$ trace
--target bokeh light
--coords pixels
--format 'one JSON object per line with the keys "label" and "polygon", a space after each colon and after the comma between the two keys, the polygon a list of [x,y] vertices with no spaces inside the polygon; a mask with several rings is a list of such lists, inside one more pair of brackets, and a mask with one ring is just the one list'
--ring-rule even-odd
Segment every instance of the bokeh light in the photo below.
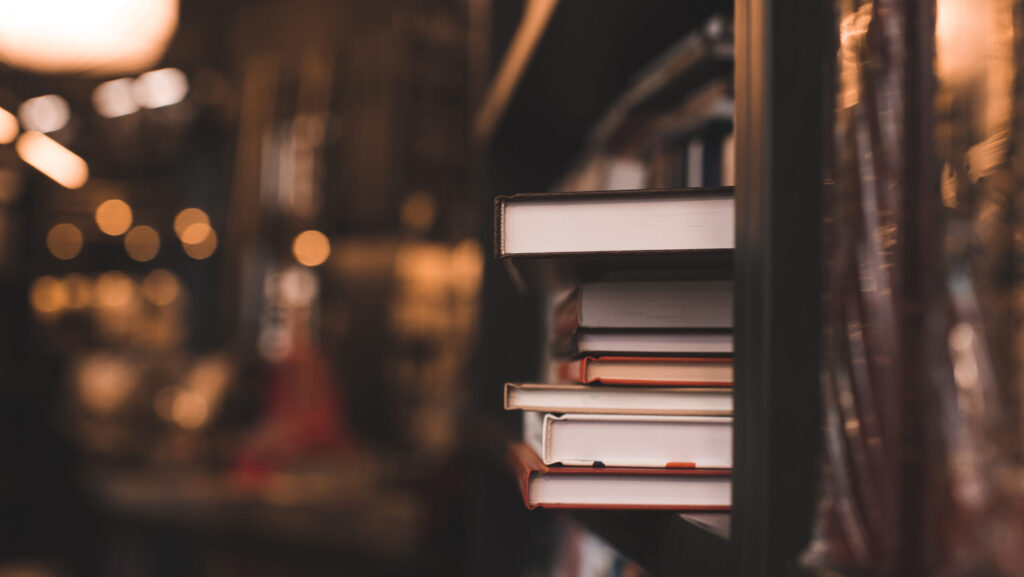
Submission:
{"label": "bokeh light", "polygon": [[39,314],[46,315],[59,313],[69,306],[70,294],[67,284],[60,279],[50,276],[43,276],[36,279],[30,286],[29,297],[31,307]]}
{"label": "bokeh light", "polygon": [[194,244],[187,243],[183,241],[182,246],[185,253],[190,257],[197,260],[203,260],[213,255],[216,250],[218,241],[215,231],[207,226],[198,225],[201,229],[208,231],[204,238],[201,242]]}
{"label": "bokeh light", "polygon": [[66,100],[57,94],[49,94],[28,99],[21,104],[18,109],[18,117],[25,130],[42,132],[44,133],[55,132],[65,127],[70,119],[70,109]]}
{"label": "bokeh light", "polygon": [[292,251],[295,258],[299,263],[305,266],[312,267],[320,265],[326,261],[330,254],[330,243],[328,238],[322,232],[315,230],[308,230],[297,235],[293,242]]}
{"label": "bokeh light", "polygon": [[106,118],[115,118],[125,116],[137,112],[139,108],[132,95],[133,80],[129,78],[120,78],[99,84],[92,93],[92,104],[97,113]]}
{"label": "bokeh light", "polygon": [[178,0],[0,0],[0,60],[16,67],[44,73],[90,73],[98,75],[133,73],[154,65],[163,54],[178,24]]}
{"label": "bokeh light", "polygon": [[203,243],[213,232],[212,227],[205,223],[198,222],[190,225],[179,235],[181,242],[186,245],[197,245]]}
{"label": "bokeh light", "polygon": [[172,105],[182,101],[188,93],[188,79],[182,71],[174,68],[165,68],[148,72],[139,76],[132,84],[132,94],[136,103],[143,108],[153,109]]}
{"label": "bokeh light", "polygon": [[142,225],[132,228],[125,236],[124,241],[125,249],[130,258],[138,262],[147,262],[156,257],[160,249],[160,240],[159,235],[155,229],[149,226]]}
{"label": "bokeh light", "polygon": [[49,250],[54,257],[61,260],[69,260],[74,258],[81,252],[83,245],[83,237],[81,231],[75,226],[69,223],[60,223],[51,228],[46,237],[46,243]]}
{"label": "bokeh light", "polygon": [[124,406],[138,386],[139,376],[137,369],[123,358],[105,354],[92,354],[85,357],[76,368],[74,381],[77,394],[84,407],[97,415],[106,416]]}
{"label": "bokeh light", "polygon": [[28,131],[18,137],[15,146],[18,155],[24,161],[64,187],[71,189],[77,189],[84,185],[89,176],[88,165],[83,159],[54,140],[40,132],[34,131]]}
{"label": "bokeh light", "polygon": [[180,239],[186,229],[192,225],[197,224],[202,224],[209,225],[210,221],[208,216],[203,210],[193,207],[181,210],[175,217],[173,225],[175,233]]}
{"label": "bokeh light", "polygon": [[208,405],[205,398],[200,394],[196,392],[186,390],[178,393],[173,402],[171,408],[171,414],[172,418],[180,427],[191,430],[199,428],[206,422],[208,414]]}
{"label": "bokeh light", "polygon": [[173,303],[180,297],[181,291],[181,285],[176,275],[168,270],[162,269],[156,269],[145,276],[142,285],[143,293],[146,299],[152,304],[160,307],[167,306]]}
{"label": "bokeh light", "polygon": [[14,141],[19,132],[19,124],[15,115],[0,107],[0,144],[8,144]]}
{"label": "bokeh light", "polygon": [[95,295],[97,303],[103,307],[113,309],[123,309],[128,308],[135,303],[137,295],[134,281],[125,274],[119,271],[110,271],[100,275],[95,284]]}
{"label": "bokeh light", "polygon": [[123,234],[131,228],[133,217],[130,206],[122,200],[118,199],[108,199],[98,206],[95,213],[95,220],[101,231],[110,236],[117,236]]}

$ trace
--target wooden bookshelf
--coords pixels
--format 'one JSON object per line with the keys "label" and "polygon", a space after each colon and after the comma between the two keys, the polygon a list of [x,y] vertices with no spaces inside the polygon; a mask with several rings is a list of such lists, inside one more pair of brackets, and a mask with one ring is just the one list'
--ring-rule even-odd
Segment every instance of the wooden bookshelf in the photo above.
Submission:
{"label": "wooden bookshelf", "polygon": [[[645,65],[716,12],[734,16],[737,245],[734,262],[736,353],[733,512],[706,517],[650,512],[574,512],[572,516],[657,576],[686,574],[764,576],[803,575],[798,559],[811,534],[819,464],[821,415],[818,382],[821,282],[821,196],[830,83],[832,13],[826,4],[779,0],[744,0],[698,3],[667,0],[611,1],[598,5],[582,0],[562,0],[553,7],[492,130],[478,138],[476,152],[487,166],[479,185],[491,195],[548,190],[580,154],[588,136]],[[512,303],[494,319],[484,319],[484,339],[501,327],[508,329],[484,357],[486,388],[527,371],[521,363],[536,367],[536,350],[529,350],[513,360],[499,356],[517,338],[540,340],[535,299],[514,295],[499,266],[491,263],[484,303]],[[492,30],[498,30],[491,62],[496,69],[514,32],[517,2],[491,1]],[[515,421],[482,404],[476,408],[507,424]],[[672,88],[679,97],[687,87],[678,83]]]}

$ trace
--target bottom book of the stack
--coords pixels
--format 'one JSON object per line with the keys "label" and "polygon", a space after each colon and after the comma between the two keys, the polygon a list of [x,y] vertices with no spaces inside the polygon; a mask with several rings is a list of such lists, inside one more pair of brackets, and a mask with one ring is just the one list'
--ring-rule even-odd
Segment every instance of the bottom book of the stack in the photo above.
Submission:
{"label": "bottom book of the stack", "polygon": [[509,445],[509,459],[518,481],[525,505],[529,508],[649,509],[701,511],[722,511],[731,508],[731,479],[729,469],[614,467],[584,467],[546,466],[530,447],[522,443],[514,442]]}

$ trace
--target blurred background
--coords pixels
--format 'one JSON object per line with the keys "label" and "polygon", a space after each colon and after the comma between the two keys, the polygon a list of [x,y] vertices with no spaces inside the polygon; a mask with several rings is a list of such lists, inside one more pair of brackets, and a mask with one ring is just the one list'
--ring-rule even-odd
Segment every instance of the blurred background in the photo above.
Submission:
{"label": "blurred background", "polygon": [[461,471],[452,469],[477,318],[484,255],[478,237],[489,224],[479,220],[468,182],[468,5],[458,1],[305,1],[98,0],[0,3],[0,412],[0,575],[241,575],[465,573],[456,543],[464,531],[458,494]]}

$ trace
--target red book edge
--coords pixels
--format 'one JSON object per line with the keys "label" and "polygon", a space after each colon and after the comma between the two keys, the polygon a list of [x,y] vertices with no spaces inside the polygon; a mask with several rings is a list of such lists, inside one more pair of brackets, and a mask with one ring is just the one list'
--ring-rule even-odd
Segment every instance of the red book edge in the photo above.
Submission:
{"label": "red book edge", "polygon": [[731,506],[677,506],[673,505],[661,506],[629,506],[596,504],[590,505],[560,504],[538,505],[530,505],[530,482],[535,475],[559,474],[564,475],[598,475],[715,476],[724,477],[731,476],[731,469],[698,469],[681,463],[669,468],[603,467],[579,467],[547,466],[525,443],[513,441],[508,445],[508,462],[514,473],[525,507],[530,510],[540,507],[551,509],[620,509],[643,510],[700,511],[731,511]]}
{"label": "red book edge", "polygon": [[600,357],[583,357],[579,359],[564,361],[557,364],[557,376],[559,380],[584,384],[599,383],[615,385],[632,385],[677,387],[681,386],[714,387],[731,388],[734,382],[710,381],[656,381],[635,379],[631,380],[615,379],[587,379],[587,363],[592,361],[603,362],[631,362],[642,363],[646,362],[669,363],[693,363],[732,364],[733,360],[729,357],[648,357],[626,356],[602,356]]}

